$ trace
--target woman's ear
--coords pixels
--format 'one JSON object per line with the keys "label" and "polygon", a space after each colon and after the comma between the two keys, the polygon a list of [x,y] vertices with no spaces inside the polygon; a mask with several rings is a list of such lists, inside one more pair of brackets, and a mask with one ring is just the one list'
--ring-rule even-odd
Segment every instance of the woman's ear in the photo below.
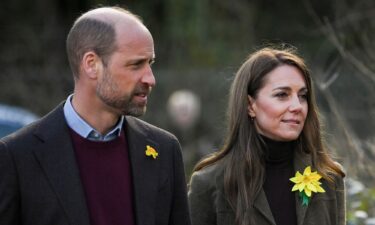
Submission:
{"label": "woman's ear", "polygon": [[248,114],[251,118],[255,118],[256,116],[256,108],[255,99],[253,99],[249,94],[248,97]]}

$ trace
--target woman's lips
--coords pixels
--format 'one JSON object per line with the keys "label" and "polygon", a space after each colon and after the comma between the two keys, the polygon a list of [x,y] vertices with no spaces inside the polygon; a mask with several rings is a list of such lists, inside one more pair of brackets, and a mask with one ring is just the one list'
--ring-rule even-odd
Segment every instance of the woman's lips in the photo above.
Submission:
{"label": "woman's lips", "polygon": [[286,120],[282,120],[282,122],[290,124],[300,124],[300,121],[295,119],[284,119]]}

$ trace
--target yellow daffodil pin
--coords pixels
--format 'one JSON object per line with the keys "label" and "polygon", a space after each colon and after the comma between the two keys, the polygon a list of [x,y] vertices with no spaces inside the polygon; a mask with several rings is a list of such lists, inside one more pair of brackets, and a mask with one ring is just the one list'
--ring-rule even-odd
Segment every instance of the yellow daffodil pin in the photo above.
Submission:
{"label": "yellow daffodil pin", "polygon": [[146,146],[146,150],[145,152],[146,156],[150,156],[154,158],[155,159],[157,158],[158,154],[158,152],[152,147],[148,145]]}
{"label": "yellow daffodil pin", "polygon": [[319,193],[323,193],[326,191],[320,186],[321,184],[322,183],[318,181],[323,177],[316,172],[318,171],[312,172],[311,171],[311,166],[307,166],[304,171],[302,175],[298,170],[296,173],[295,177],[290,178],[290,182],[291,181],[296,184],[292,187],[292,192],[298,190],[299,192],[299,196],[301,197],[302,201],[302,205],[308,205],[311,199],[312,193],[312,192],[316,193],[321,192]]}

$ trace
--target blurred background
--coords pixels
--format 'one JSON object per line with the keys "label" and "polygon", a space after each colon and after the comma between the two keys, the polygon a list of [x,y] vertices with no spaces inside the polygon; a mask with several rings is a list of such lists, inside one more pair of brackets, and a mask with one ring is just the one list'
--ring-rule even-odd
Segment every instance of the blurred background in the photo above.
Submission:
{"label": "blurred background", "polygon": [[[36,0],[32,1],[18,0],[1,0],[0,7],[0,89],[0,128],[6,130],[3,135],[45,114],[66,98],[73,89],[73,81],[65,53],[65,38],[75,18],[89,9],[102,5],[116,5],[125,7],[141,16],[154,37],[156,54],[154,68],[157,84],[150,98],[148,111],[142,119],[175,133],[181,141],[188,179],[195,163],[202,157],[220,148],[225,132],[225,115],[228,91],[233,75],[249,53],[264,46],[275,44],[296,47],[300,55],[305,58],[312,72],[317,96],[327,140],[335,157],[345,168],[347,173],[348,215],[348,224],[375,224],[375,31],[375,0],[327,0],[323,1],[299,0],[274,1],[268,0],[143,0]],[[11,110],[22,111],[20,116],[8,116],[18,114]],[[20,119],[26,116],[31,119],[27,121]]]}

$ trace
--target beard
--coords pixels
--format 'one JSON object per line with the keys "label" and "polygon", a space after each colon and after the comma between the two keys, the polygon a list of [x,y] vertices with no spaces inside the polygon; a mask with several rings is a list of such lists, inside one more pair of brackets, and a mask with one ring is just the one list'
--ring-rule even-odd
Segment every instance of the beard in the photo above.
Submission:
{"label": "beard", "polygon": [[107,70],[103,70],[104,74],[102,81],[98,83],[96,90],[96,95],[107,105],[111,107],[120,111],[122,115],[128,115],[138,117],[144,115],[146,111],[146,103],[133,101],[136,94],[143,93],[147,95],[151,92],[151,88],[144,85],[139,85],[141,84],[136,85],[133,91],[127,94],[121,94],[121,88],[112,80],[112,75],[107,72]]}

